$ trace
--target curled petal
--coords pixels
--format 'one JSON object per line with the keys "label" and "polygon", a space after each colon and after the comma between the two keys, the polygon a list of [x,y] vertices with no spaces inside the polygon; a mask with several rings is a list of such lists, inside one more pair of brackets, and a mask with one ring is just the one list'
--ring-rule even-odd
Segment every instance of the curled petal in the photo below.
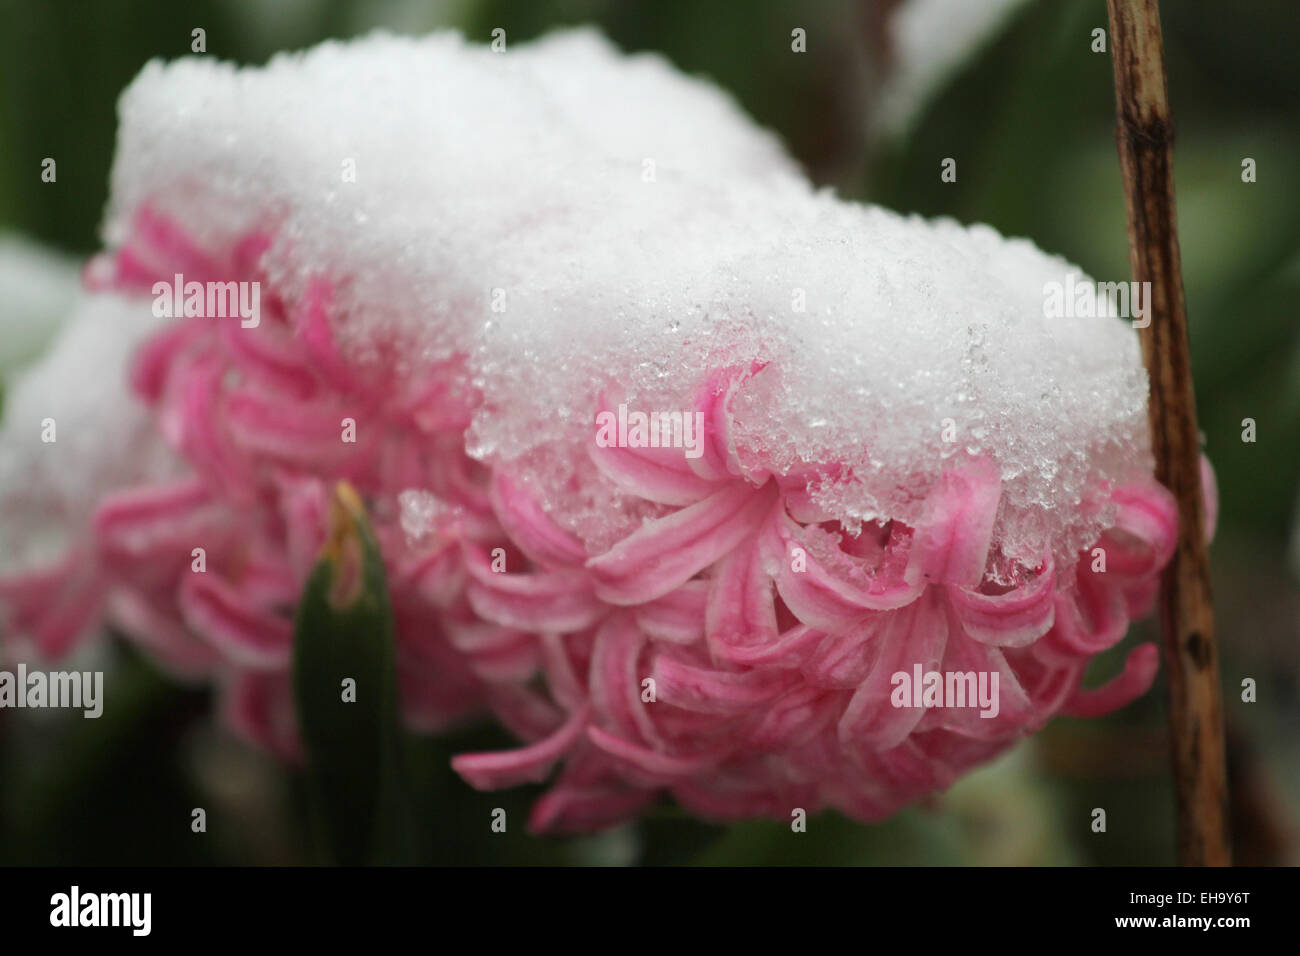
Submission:
{"label": "curled petal", "polygon": [[743,713],[778,696],[797,682],[797,675],[787,671],[752,670],[741,672],[729,672],[691,665],[660,654],[655,659],[653,675],[659,700],[696,713],[723,714]]}
{"label": "curled petal", "polygon": [[241,323],[229,322],[220,325],[222,344],[233,361],[249,379],[256,380],[263,387],[283,394],[292,400],[302,401],[308,399],[319,390],[319,380],[301,356],[286,328],[262,322],[257,328],[245,328]]}
{"label": "curled petal", "polygon": [[713,648],[716,657],[734,664],[759,667],[796,668],[826,639],[826,633],[806,625],[798,625],[781,633],[769,642],[730,645],[718,643]]}
{"label": "curled petal", "polygon": [[178,364],[178,371],[169,380],[169,392],[164,400],[160,426],[168,439],[190,462],[197,474],[207,476],[241,498],[251,497],[253,481],[245,460],[233,443],[227,430],[224,391],[225,369],[216,355],[206,354]]}
{"label": "curled petal", "polygon": [[889,618],[887,612],[870,613],[847,629],[825,636],[813,652],[799,665],[803,676],[818,688],[855,688],[869,676],[880,653],[881,637]]}
{"label": "curled petal", "polygon": [[1003,647],[1022,647],[1037,641],[1051,628],[1055,614],[1055,577],[1050,557],[1028,583],[1022,584],[1003,594],[991,595],[969,588],[951,587],[948,591],[953,608],[963,632],[969,637],[984,644]]}
{"label": "curled petal", "polygon": [[706,633],[706,607],[713,582],[701,581],[686,581],[682,586],[653,601],[636,606],[633,610],[638,627],[651,639],[679,644],[691,644],[704,638]]}
{"label": "curled petal", "polygon": [[285,549],[290,572],[299,580],[305,581],[316,562],[321,549],[325,542],[328,523],[328,508],[330,497],[322,480],[278,473],[275,478],[280,504],[280,514],[284,522]]}
{"label": "curled petal", "polygon": [[466,594],[476,613],[494,623],[525,630],[572,631],[588,627],[600,620],[609,610],[593,596],[589,579],[580,572],[564,571],[513,574],[492,571],[490,561],[480,549],[467,545],[463,551],[470,580]]}
{"label": "curled petal", "polygon": [[929,710],[917,731],[941,728],[972,739],[992,741],[1008,741],[1037,729],[1046,720],[1047,714],[1039,712],[1020,682],[1019,677],[999,648],[982,644],[963,637],[954,629],[949,636],[940,670],[944,683],[944,707]]}
{"label": "curled petal", "polygon": [[599,471],[625,492],[636,495],[646,500],[674,506],[689,505],[706,497],[718,489],[718,482],[701,477],[691,470],[681,448],[634,448],[600,445],[594,439],[588,447],[589,457]]}
{"label": "curled petal", "polygon": [[887,572],[869,588],[849,581],[825,565],[799,538],[797,526],[782,512],[764,528],[760,541],[766,563],[773,571],[775,584],[783,601],[801,622],[829,631],[848,626],[869,611],[891,610],[911,604],[924,588],[924,581],[908,582]]}
{"label": "curled petal", "polygon": [[529,494],[514,481],[499,471],[494,477],[491,487],[491,504],[503,527],[510,535],[512,540],[528,557],[546,567],[579,567],[587,558],[586,549],[575,536],[557,526]]}
{"label": "curled petal", "polygon": [[91,629],[102,611],[106,585],[82,552],[74,549],[57,566],[12,577],[0,578],[0,598],[5,604],[5,624],[14,632],[30,639],[43,657],[56,660],[68,653]]}
{"label": "curled petal", "polygon": [[1123,707],[1147,692],[1152,684],[1159,667],[1159,655],[1156,646],[1150,642],[1136,647],[1130,652],[1120,675],[1101,687],[1094,689],[1078,689],[1063,707],[1063,713],[1074,717],[1089,718],[1101,716]]}
{"label": "curled petal", "polygon": [[762,719],[749,738],[754,745],[764,749],[778,749],[798,746],[832,725],[842,710],[846,697],[844,692],[828,690],[812,685],[805,685],[792,690],[765,707]]}
{"label": "curled petal", "polygon": [[575,666],[567,645],[569,638],[553,633],[543,633],[540,637],[543,657],[542,663],[551,697],[564,709],[573,710],[585,704],[587,697],[586,690]]}
{"label": "curled petal", "polygon": [[354,372],[342,357],[331,322],[329,312],[333,298],[333,289],[330,283],[320,278],[310,280],[302,301],[296,311],[294,318],[296,333],[315,369],[334,389],[345,394],[357,393],[360,389],[360,384]]}
{"label": "curled petal", "polygon": [[[805,525],[812,525],[836,520],[835,515],[823,505],[816,501],[811,491],[812,483],[825,477],[816,473],[796,472],[777,478],[787,513],[796,521]],[[830,469],[834,475],[839,469]]]}
{"label": "curled petal", "polygon": [[597,631],[588,672],[588,687],[595,723],[611,729],[616,735],[626,739],[658,742],[659,735],[646,708],[656,706],[642,702],[641,691],[643,676],[639,660],[645,640],[627,614],[618,614],[608,619]]}
{"label": "curled petal", "polygon": [[611,734],[595,726],[588,726],[587,733],[589,740],[604,753],[627,765],[641,776],[665,781],[694,775],[706,771],[719,762],[726,755],[719,752],[686,756],[672,755],[654,751]]}
{"label": "curled petal", "polygon": [[177,273],[182,274],[186,281],[203,281],[219,279],[224,271],[222,264],[195,243],[182,224],[144,203],[133,216],[130,239],[114,256],[115,274],[111,283],[116,287],[141,291],[160,280],[171,283]]}
{"label": "curled petal", "polygon": [[498,683],[524,683],[537,671],[541,662],[541,650],[532,634],[507,627],[481,623],[449,623],[446,629],[447,640],[456,650],[465,655],[472,671],[486,681]]}
{"label": "curled petal", "polygon": [[[314,468],[327,467],[336,468],[371,445],[370,431],[366,426],[364,408],[326,405],[318,402],[293,402],[281,397],[248,389],[240,389],[227,398],[225,409],[231,433],[243,447],[281,462]],[[341,441],[344,418],[357,422],[355,444]]]}
{"label": "curled petal", "polygon": [[704,416],[705,430],[701,456],[688,459],[689,467],[704,480],[715,481],[746,477],[758,485],[767,476],[758,474],[747,476],[740,462],[731,428],[733,420],[730,406],[735,393],[749,377],[761,370],[762,366],[755,364],[748,369],[738,366],[728,367],[710,375],[696,397],[695,410]]}
{"label": "curled petal", "polygon": [[870,675],[855,691],[838,723],[839,739],[846,743],[851,742],[857,747],[870,746],[879,751],[889,750],[903,742],[924,716],[924,706],[893,707],[891,696],[895,688],[894,675],[901,672],[911,677],[917,664],[923,672],[938,669],[948,637],[947,615],[934,594],[928,593],[906,608],[891,612],[879,637],[881,652]]}
{"label": "curled petal", "polygon": [[982,579],[987,560],[1001,492],[1000,474],[988,459],[978,459],[958,470],[946,472],[926,502],[926,514],[915,534],[912,557],[907,573],[908,581],[943,582],[974,588]]}
{"label": "curled petal", "polygon": [[187,575],[180,586],[179,605],[186,624],[239,664],[254,669],[278,669],[288,666],[292,643],[292,625],[287,617],[257,609],[240,590],[225,582],[215,572]]}
{"label": "curled petal", "polygon": [[727,657],[733,648],[771,645],[779,637],[771,581],[763,566],[762,553],[752,540],[737,547],[717,564],[708,586],[708,596],[704,619],[709,647],[716,656]]}
{"label": "curled petal", "polygon": [[1042,662],[1035,654],[1035,647],[1021,650],[1007,648],[1003,650],[1004,655],[1014,670],[1022,687],[1038,711],[1045,714],[1058,713],[1065,701],[1074,693],[1085,666],[1077,663],[1060,666]]}
{"label": "curled petal", "polygon": [[183,322],[164,329],[157,333],[139,347],[132,360],[129,374],[131,389],[150,405],[156,404],[164,395],[170,374],[177,364],[179,357],[193,348],[202,338],[200,325],[192,322]]}
{"label": "curled petal", "polygon": [[755,530],[772,506],[777,493],[773,482],[757,490],[742,482],[733,482],[710,497],[667,516],[651,520],[603,554],[589,560],[587,566],[595,577],[597,595],[607,602],[618,605],[640,604],[661,597],[719,559]]}
{"label": "curled petal", "polygon": [[184,625],[174,609],[160,606],[135,590],[120,588],[111,594],[108,603],[108,615],[113,624],[132,641],[146,650],[174,677],[191,680],[210,674],[221,658],[214,647],[197,639]]}
{"label": "curled petal", "polygon": [[571,714],[562,726],[549,736],[527,747],[512,751],[461,755],[452,759],[452,767],[467,783],[479,790],[494,789],[544,780],[556,762],[566,754],[582,734],[590,716],[588,708],[581,708]]}
{"label": "curled petal", "polygon": [[168,578],[190,561],[192,548],[200,546],[212,552],[227,540],[230,532],[228,519],[215,504],[210,489],[198,479],[190,479],[169,485],[139,486],[107,496],[95,513],[92,524],[101,555],[112,566],[125,562],[159,570]]}
{"label": "curled petal", "polygon": [[1045,638],[1035,648],[1041,658],[1060,664],[1070,664],[1112,647],[1124,637],[1129,623],[1125,596],[1118,582],[1109,579],[1105,573],[1094,573],[1081,563],[1077,576],[1077,584],[1073,589],[1057,593],[1054,623]]}
{"label": "curled petal", "polygon": [[553,733],[567,718],[569,712],[558,707],[544,692],[527,685],[494,685],[488,684],[485,696],[493,714],[510,733],[523,740],[534,741]]}
{"label": "curled petal", "polygon": [[438,608],[449,608],[457,602],[465,591],[466,569],[459,550],[454,543],[446,543],[441,547],[437,547],[404,565],[405,582],[431,605]]}
{"label": "curled petal", "polygon": [[1176,545],[1178,522],[1177,504],[1168,490],[1154,482],[1139,486],[1128,486],[1115,490],[1111,500],[1118,509],[1114,526],[1102,536],[1101,544],[1106,556],[1106,573],[1122,578],[1126,582],[1152,576],[1169,561]]}

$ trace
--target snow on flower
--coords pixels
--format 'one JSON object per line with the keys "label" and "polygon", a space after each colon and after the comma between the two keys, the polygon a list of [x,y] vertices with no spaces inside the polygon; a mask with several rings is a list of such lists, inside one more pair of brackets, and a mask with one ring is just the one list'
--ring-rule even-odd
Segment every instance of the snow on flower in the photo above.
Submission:
{"label": "snow on flower", "polygon": [[[400,692],[407,723],[428,730],[488,710],[523,741],[519,750],[457,757],[455,768],[478,788],[556,777],[532,816],[536,830],[591,830],[626,818],[665,794],[712,820],[832,808],[872,821],[948,784],[1060,713],[1099,715],[1145,692],[1157,668],[1153,646],[1132,649],[1122,673],[1100,689],[1080,686],[1085,667],[1147,609],[1174,542],[1175,507],[1151,475],[1143,374],[1133,331],[1120,321],[1042,316],[1041,287],[1075,267],[986,228],[906,218],[813,191],[775,144],[711,86],[679,77],[660,58],[620,56],[595,34],[578,30],[497,55],[446,33],[415,41],[379,35],[240,70],[204,59],[149,65],[124,95],[104,254],[87,269],[87,298],[52,354],[16,384],[1,433],[0,535],[13,549],[0,584],[9,629],[54,656],[105,619],[180,675],[219,683],[228,720],[245,735],[291,758],[298,750],[287,676],[294,605],[324,537],[329,490],[345,479],[365,498],[384,557],[395,611]],[[179,281],[256,286],[260,317],[152,314],[154,287],[183,288]],[[997,708],[899,700],[897,674],[996,674]],[[692,426],[691,441],[639,441],[608,424],[631,409]],[[58,419],[58,442],[34,440],[44,417]]]}

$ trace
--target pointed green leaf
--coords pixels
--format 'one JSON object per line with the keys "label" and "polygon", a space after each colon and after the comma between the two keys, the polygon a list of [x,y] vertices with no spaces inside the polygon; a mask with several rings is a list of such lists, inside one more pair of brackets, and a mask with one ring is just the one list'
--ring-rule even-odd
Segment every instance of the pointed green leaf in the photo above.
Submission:
{"label": "pointed green leaf", "polygon": [[361,500],[347,483],[338,484],[331,508],[329,539],[302,595],[296,616],[293,670],[295,698],[307,760],[308,787],[314,828],[323,861],[345,865],[404,861],[406,818],[397,705],[393,620],[382,559],[370,530]]}

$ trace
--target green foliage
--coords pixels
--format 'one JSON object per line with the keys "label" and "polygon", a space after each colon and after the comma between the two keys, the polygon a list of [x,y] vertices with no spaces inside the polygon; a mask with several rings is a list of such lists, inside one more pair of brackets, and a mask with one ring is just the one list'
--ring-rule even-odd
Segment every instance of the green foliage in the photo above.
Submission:
{"label": "green foliage", "polygon": [[408,862],[408,789],[401,772],[403,753],[398,720],[393,621],[382,558],[369,528],[362,503],[348,485],[339,484],[332,506],[330,539],[303,592],[296,616],[293,665],[294,697],[307,759],[308,791],[319,850],[326,861],[349,865],[382,862]]}

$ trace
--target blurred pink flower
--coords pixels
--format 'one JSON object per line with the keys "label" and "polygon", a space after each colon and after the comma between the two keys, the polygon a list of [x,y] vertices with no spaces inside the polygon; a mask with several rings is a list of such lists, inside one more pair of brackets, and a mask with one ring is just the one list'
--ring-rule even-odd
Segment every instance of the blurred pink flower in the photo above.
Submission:
{"label": "blurred pink flower", "polygon": [[[235,728],[283,755],[298,754],[288,674],[295,604],[325,539],[328,496],[335,481],[348,480],[364,493],[392,505],[399,491],[412,487],[430,488],[455,508],[446,532],[418,553],[409,549],[395,508],[373,514],[375,531],[386,556],[397,630],[402,700],[408,724],[432,730],[486,706],[487,690],[475,672],[480,655],[487,673],[498,673],[507,654],[496,627],[476,622],[460,588],[459,538],[496,540],[483,472],[461,450],[468,409],[447,402],[435,372],[421,389],[393,390],[390,378],[363,375],[338,361],[324,323],[330,289],[321,283],[293,311],[274,294],[263,297],[259,327],[242,329],[239,319],[178,318],[146,341],[135,356],[130,386],[153,411],[158,431],[190,469],[186,478],[109,493],[97,505],[85,542],[56,566],[0,579],[0,593],[12,629],[27,636],[45,656],[60,656],[102,615],[179,677],[215,677],[225,689],[224,711]],[[176,224],[143,209],[130,243],[86,270],[92,287],[140,295],[143,309],[152,285],[182,271],[192,281],[257,281],[272,289],[256,265],[266,239],[257,234],[216,256],[196,247]],[[354,445],[340,442],[340,421],[347,416],[365,422]],[[204,573],[192,573],[192,549],[203,547]]]}

